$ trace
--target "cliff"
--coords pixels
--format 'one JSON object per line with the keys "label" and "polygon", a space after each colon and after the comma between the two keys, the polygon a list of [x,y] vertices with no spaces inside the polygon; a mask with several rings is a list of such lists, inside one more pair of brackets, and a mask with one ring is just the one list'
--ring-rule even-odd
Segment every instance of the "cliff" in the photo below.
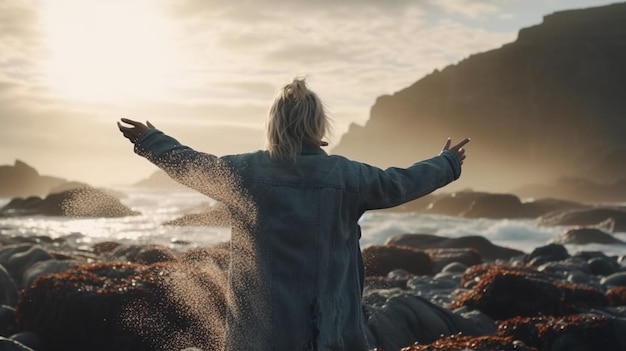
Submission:
{"label": "cliff", "polygon": [[560,12],[545,16],[542,24],[520,30],[516,41],[494,50],[473,55],[440,71],[436,70],[410,86],[390,96],[379,97],[372,108],[369,119],[365,126],[353,125],[332,152],[384,167],[392,165],[404,166],[437,153],[449,135],[456,141],[469,135],[473,140],[468,146],[468,159],[464,169],[463,186],[486,190],[509,190],[524,184],[548,181],[566,176],[608,181],[618,180],[626,170],[626,148],[622,142],[626,124],[626,2],[602,7]]}

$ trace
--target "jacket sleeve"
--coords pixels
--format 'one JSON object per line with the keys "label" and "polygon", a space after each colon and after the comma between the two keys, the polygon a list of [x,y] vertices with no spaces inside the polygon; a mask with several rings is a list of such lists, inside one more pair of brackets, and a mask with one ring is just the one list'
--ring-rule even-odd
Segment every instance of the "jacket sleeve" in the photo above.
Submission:
{"label": "jacket sleeve", "polygon": [[204,194],[221,202],[225,196],[224,192],[235,184],[233,173],[225,160],[213,155],[197,151],[180,143],[175,139],[156,129],[150,129],[141,135],[135,144],[134,151],[139,155],[144,157],[163,170],[171,177],[180,183]]}
{"label": "jacket sleeve", "polygon": [[361,179],[360,196],[362,211],[393,207],[426,195],[442,187],[459,178],[461,173],[461,163],[457,156],[451,151],[444,151],[440,155],[414,164],[407,168],[398,168],[394,167],[383,170],[366,164],[360,164],[360,175]]}

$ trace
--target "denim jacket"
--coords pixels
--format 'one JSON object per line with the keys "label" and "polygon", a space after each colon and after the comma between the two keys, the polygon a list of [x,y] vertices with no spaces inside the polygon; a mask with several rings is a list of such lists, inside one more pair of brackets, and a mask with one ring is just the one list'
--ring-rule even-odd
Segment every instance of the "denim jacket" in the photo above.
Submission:
{"label": "denim jacket", "polygon": [[449,151],[406,168],[389,168],[384,170],[339,156],[329,155],[317,146],[305,145],[301,154],[295,162],[275,161],[264,151],[219,157],[196,151],[155,129],[151,129],[142,135],[136,143],[134,151],[150,160],[180,182],[226,205],[230,211],[232,225],[228,296],[228,315],[224,350],[365,350],[369,348],[361,302],[364,279],[364,271],[359,241],[361,234],[358,220],[365,211],[393,207],[428,194],[458,178],[461,171],[461,164],[455,154]]}

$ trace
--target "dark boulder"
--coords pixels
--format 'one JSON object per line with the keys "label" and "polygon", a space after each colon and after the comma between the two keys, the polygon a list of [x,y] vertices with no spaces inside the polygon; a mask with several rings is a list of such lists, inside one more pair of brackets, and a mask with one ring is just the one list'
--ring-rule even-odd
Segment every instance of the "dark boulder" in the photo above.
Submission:
{"label": "dark boulder", "polygon": [[485,195],[477,198],[471,203],[467,210],[461,213],[462,216],[468,218],[489,218],[493,219],[510,218],[522,218],[528,216],[524,206],[517,196],[509,194],[485,194]]}
{"label": "dark boulder", "polygon": [[394,245],[374,245],[364,248],[362,251],[366,276],[386,276],[390,272],[397,269],[401,269],[415,275],[432,275],[434,272],[432,262],[429,255],[422,251],[409,247]]}
{"label": "dark boulder", "polygon": [[469,236],[454,238],[450,238],[427,234],[403,234],[388,238],[385,243],[389,245],[396,245],[407,246],[423,250],[426,249],[440,248],[473,249],[477,251],[484,260],[491,260],[504,259],[506,260],[523,255],[525,252],[495,245],[485,238],[481,236]]}
{"label": "dark boulder", "polygon": [[626,245],[626,243],[610,234],[595,228],[586,228],[574,228],[568,230],[552,240],[553,243],[560,244],[573,244],[577,245],[598,244]]}
{"label": "dark boulder", "polygon": [[105,191],[93,188],[80,188],[57,193],[51,194],[44,198],[13,199],[11,202],[0,209],[0,216],[46,215],[51,216],[88,217],[122,217],[136,215],[139,213],[132,210],[120,202],[117,198]]}
{"label": "dark boulder", "polygon": [[[595,226],[605,228],[614,231],[621,232],[626,231],[626,210],[620,207],[591,207],[589,208],[583,208],[552,212],[542,216],[537,219],[538,225],[551,226],[561,226],[565,225],[574,226]],[[610,228],[606,228],[608,223],[610,224]]]}

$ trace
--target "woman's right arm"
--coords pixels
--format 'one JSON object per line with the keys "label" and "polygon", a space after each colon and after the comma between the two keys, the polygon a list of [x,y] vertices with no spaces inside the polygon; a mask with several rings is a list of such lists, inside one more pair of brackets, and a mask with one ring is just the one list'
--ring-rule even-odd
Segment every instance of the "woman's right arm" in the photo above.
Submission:
{"label": "woman's right arm", "polygon": [[120,130],[134,145],[134,152],[145,158],[163,170],[176,181],[219,201],[221,197],[220,193],[226,187],[232,187],[234,179],[231,170],[223,160],[214,155],[200,152],[182,144],[172,137],[165,134],[150,124],[146,125],[139,122],[124,119],[123,122],[130,124],[134,127],[126,127],[118,123]]}

